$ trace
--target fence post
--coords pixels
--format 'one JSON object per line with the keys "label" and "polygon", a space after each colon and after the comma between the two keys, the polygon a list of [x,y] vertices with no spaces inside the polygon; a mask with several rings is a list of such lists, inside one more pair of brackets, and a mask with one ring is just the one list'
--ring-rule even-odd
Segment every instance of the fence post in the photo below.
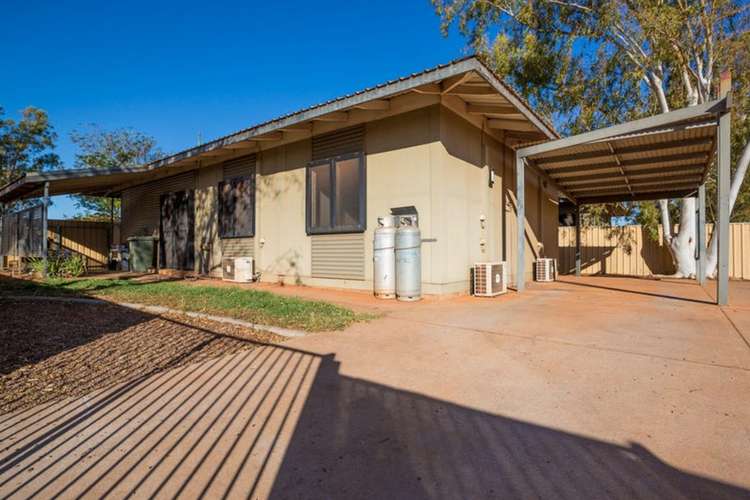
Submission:
{"label": "fence post", "polygon": [[46,279],[48,272],[48,217],[49,195],[49,182],[44,182],[44,195],[42,209],[42,253],[44,266],[43,271],[43,278]]}

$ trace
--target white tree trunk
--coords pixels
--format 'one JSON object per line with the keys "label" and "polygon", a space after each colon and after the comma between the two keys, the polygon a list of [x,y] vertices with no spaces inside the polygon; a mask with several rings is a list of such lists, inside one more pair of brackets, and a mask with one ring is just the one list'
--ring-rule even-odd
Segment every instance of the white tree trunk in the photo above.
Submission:
{"label": "white tree trunk", "polygon": [[680,204],[680,221],[678,233],[672,239],[670,243],[670,248],[673,256],[676,269],[674,276],[684,278],[695,277],[696,271],[695,251],[696,233],[696,199],[691,197],[681,199]]}
{"label": "white tree trunk", "polygon": [[[744,147],[742,154],[739,159],[736,170],[730,184],[729,203],[729,213],[731,215],[742,184],[750,163],[750,141]],[[711,236],[708,247],[706,261],[706,276],[715,277],[717,262],[717,239],[713,236],[717,233],[714,231]]]}

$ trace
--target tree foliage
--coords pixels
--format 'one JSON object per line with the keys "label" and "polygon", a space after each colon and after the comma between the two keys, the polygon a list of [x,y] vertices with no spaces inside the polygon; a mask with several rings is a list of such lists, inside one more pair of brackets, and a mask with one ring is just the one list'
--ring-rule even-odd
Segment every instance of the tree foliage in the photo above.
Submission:
{"label": "tree foliage", "polygon": [[0,106],[0,186],[16,179],[26,172],[41,171],[57,168],[60,164],[59,158],[54,152],[55,142],[57,137],[45,111],[38,108],[28,107],[21,111],[21,117],[18,121],[5,117],[4,109]]}
{"label": "tree foliage", "polygon": [[[77,146],[78,150],[75,156],[75,168],[109,169],[116,168],[130,168],[139,166],[154,160],[163,155],[158,147],[154,138],[136,130],[126,128],[107,131],[95,125],[90,125],[87,129],[71,132],[71,140]],[[114,200],[112,213],[109,198],[79,195],[75,197],[77,207],[85,212],[79,218],[107,220],[112,216],[115,220],[120,221],[120,200]]]}
{"label": "tree foliage", "polygon": [[[750,162],[750,132],[748,123],[750,83],[747,73],[750,42],[750,18],[747,0],[432,0],[446,34],[454,25],[472,48],[513,85],[539,110],[548,114],[564,134],[577,133],[677,108],[705,102],[717,97],[721,69],[731,69],[733,76],[733,146],[732,191],[740,187],[733,219],[747,219],[750,187],[744,176]],[[656,224],[661,223],[680,274],[686,276],[693,272],[694,225],[681,219],[694,215],[693,199],[688,198],[674,202],[620,204],[636,218],[648,225],[650,234],[658,234]],[[671,219],[676,212],[681,222],[678,234],[672,234]],[[708,179],[708,195],[712,199],[712,179]],[[599,208],[599,212],[613,211],[613,208]]]}

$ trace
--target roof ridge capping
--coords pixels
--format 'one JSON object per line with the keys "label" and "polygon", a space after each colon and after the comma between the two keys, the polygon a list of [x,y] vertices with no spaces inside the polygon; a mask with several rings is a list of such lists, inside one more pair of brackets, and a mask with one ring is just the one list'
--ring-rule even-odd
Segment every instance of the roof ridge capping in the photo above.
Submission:
{"label": "roof ridge capping", "polygon": [[560,137],[550,120],[537,111],[514,89],[493,71],[474,53],[409,75],[395,79],[310,106],[280,116],[220,137],[202,144],[159,159],[147,164],[151,168],[161,167],[239,142],[250,140],[254,137],[319,117],[329,113],[343,110],[372,100],[388,98],[417,87],[460,74],[475,71],[523,114],[543,133],[551,139]]}

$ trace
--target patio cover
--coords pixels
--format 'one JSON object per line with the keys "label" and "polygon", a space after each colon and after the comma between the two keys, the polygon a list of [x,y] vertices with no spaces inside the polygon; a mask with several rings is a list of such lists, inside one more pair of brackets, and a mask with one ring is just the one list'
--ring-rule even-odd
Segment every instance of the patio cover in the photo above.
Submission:
{"label": "patio cover", "polygon": [[517,153],[528,163],[536,167],[557,184],[562,194],[576,204],[585,204],[687,197],[696,192],[704,180],[713,161],[717,140],[718,115],[727,109],[727,101],[723,99],[713,102],[558,140],[520,148]]}
{"label": "patio cover", "polygon": [[[516,195],[518,199],[518,225],[524,227],[524,170],[530,167],[559,189],[560,193],[576,205],[644,200],[671,199],[693,196],[698,197],[699,227],[705,226],[705,179],[716,156],[718,168],[718,233],[719,253],[717,273],[717,303],[726,305],[728,285],[729,155],[731,94],[718,100],[561,139],[523,146],[516,150]],[[698,233],[698,280],[704,283],[705,242],[701,241],[702,229]],[[517,272],[519,277],[524,275],[525,233],[519,231]],[[577,237],[577,274],[580,273],[580,237]],[[518,290],[524,289],[523,279],[517,279]]]}

